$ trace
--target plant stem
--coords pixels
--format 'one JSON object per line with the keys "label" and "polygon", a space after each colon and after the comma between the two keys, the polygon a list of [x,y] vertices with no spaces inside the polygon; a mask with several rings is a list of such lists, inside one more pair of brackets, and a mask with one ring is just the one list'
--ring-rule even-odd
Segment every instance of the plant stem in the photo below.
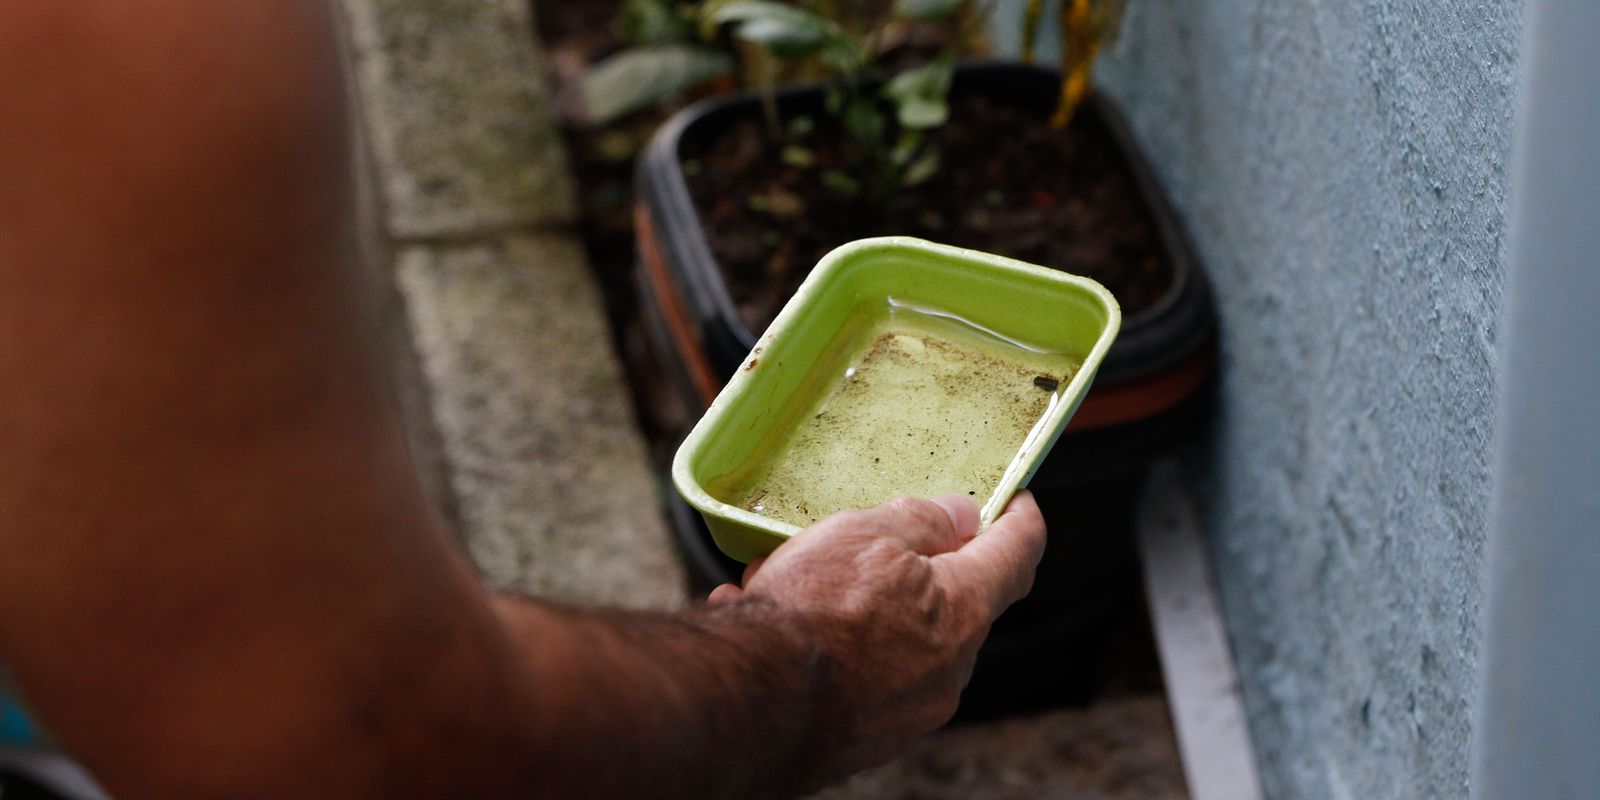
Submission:
{"label": "plant stem", "polygon": [[777,103],[777,85],[775,64],[772,58],[763,47],[743,43],[740,50],[747,55],[746,60],[752,70],[758,89],[763,117],[769,140],[776,142],[781,139],[782,129]]}
{"label": "plant stem", "polygon": [[771,69],[764,71],[760,90],[763,115],[769,138],[776,142],[782,135],[782,128],[777,101],[777,83]]}
{"label": "plant stem", "polygon": [[1062,49],[1063,73],[1062,91],[1057,110],[1050,121],[1054,129],[1064,129],[1070,122],[1080,104],[1091,89],[1093,68],[1103,42],[1104,35],[1109,26],[1108,17],[1115,12],[1092,0],[1064,0],[1065,4],[1058,19]]}
{"label": "plant stem", "polygon": [[1022,57],[1024,62],[1030,63],[1034,61],[1040,25],[1044,9],[1044,0],[1029,0],[1023,20],[1022,41]]}

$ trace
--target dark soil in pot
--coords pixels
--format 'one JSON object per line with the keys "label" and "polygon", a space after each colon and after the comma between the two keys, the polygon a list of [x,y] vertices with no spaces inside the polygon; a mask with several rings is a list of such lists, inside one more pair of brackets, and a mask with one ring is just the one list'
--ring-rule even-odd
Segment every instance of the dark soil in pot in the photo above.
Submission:
{"label": "dark soil in pot", "polygon": [[[1207,417],[1215,356],[1214,317],[1207,279],[1137,141],[1111,99],[1092,94],[1068,129],[1059,132],[1047,125],[1060,85],[1059,72],[1001,61],[958,65],[952,92],[954,113],[946,127],[930,133],[944,166],[924,184],[879,199],[840,189],[836,177],[855,166],[850,145],[825,111],[827,92],[818,86],[780,90],[776,100],[786,133],[774,140],[762,120],[760,97],[748,93],[698,104],[679,113],[656,135],[638,170],[640,262],[655,278],[651,299],[677,321],[670,346],[699,387],[685,407],[703,409],[756,343],[756,337],[824,252],[852,238],[901,233],[1008,255],[1096,278],[1117,295],[1124,312],[1123,326],[1085,402],[1034,482],[1041,492],[1083,479],[1081,464],[1098,464],[1106,473],[1138,474],[1150,461],[1182,445]],[[803,159],[783,155],[785,148],[801,147]],[[795,134],[797,120],[809,121],[811,130]],[[1084,456],[1110,452],[1115,463]]]}
{"label": "dark soil in pot", "polygon": [[[713,137],[685,142],[684,172],[709,243],[741,319],[753,330],[763,330],[819,258],[843,242],[877,235],[904,234],[1013,257],[1091,277],[1110,288],[1130,317],[1156,304],[1173,282],[1154,220],[1109,132],[1096,114],[1083,113],[1064,131],[1048,127],[1046,111],[1023,109],[975,95],[957,95],[949,123],[929,135],[944,164],[934,177],[887,199],[840,190],[824,179],[830,170],[846,174],[859,169],[853,145],[830,115],[811,115],[816,127],[805,135],[775,142],[759,119],[740,119]],[[816,162],[800,167],[778,155],[782,147],[802,147]]]}
{"label": "dark soil in pot", "polygon": [[[945,128],[927,133],[942,152],[942,167],[930,180],[907,191],[871,197],[840,190],[838,177],[865,175],[826,111],[827,89],[816,86],[782,89],[776,99],[787,139],[774,139],[763,129],[760,97],[749,92],[700,103],[674,116],[653,139],[636,177],[641,210],[641,260],[671,277],[672,290],[661,302],[684,308],[696,325],[695,337],[677,343],[690,366],[726,377],[738,368],[764,326],[823,252],[854,237],[900,233],[996,252],[1094,277],[1117,294],[1125,312],[1122,331],[1107,357],[1074,430],[1118,424],[1158,412],[1198,386],[1213,348],[1214,315],[1208,282],[1152,169],[1142,156],[1137,140],[1111,98],[1092,93],[1065,132],[1047,125],[1061,84],[1058,71],[1008,62],[974,62],[957,66],[951,95],[954,112]],[[810,120],[811,130],[796,135],[795,120]]]}

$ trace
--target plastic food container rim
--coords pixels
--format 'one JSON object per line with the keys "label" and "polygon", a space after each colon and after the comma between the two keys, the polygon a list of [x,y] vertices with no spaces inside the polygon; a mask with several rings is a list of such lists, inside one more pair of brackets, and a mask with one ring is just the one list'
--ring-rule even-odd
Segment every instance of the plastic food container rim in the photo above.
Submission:
{"label": "plastic food container rim", "polygon": [[[953,257],[996,270],[1042,278],[1050,282],[1073,285],[1098,299],[1106,315],[1105,324],[1078,372],[1069,383],[1063,395],[1080,399],[1119,332],[1122,318],[1119,304],[1106,288],[1092,279],[992,254],[934,243],[912,237],[892,236],[857,240],[837,247],[822,258],[757,342],[768,342],[780,337],[797,315],[803,313],[818,285],[861,253],[873,250],[915,250],[946,257]],[[741,370],[727,383],[679,447],[672,463],[672,479],[678,491],[697,511],[787,538],[799,532],[800,527],[717,500],[703,487],[693,474],[692,463],[726,409],[739,402],[756,376],[751,372]],[[1052,425],[1057,435],[1077,406],[1075,401],[1058,407]],[[1037,453],[1032,461],[1042,460],[1044,453]],[[1010,487],[1013,494],[1020,486]]]}

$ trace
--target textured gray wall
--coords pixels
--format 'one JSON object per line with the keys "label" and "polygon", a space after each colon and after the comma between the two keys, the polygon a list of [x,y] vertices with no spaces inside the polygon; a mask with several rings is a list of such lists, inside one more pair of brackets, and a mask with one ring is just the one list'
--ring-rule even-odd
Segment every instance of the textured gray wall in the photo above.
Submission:
{"label": "textured gray wall", "polygon": [[1267,789],[1277,799],[1464,798],[1476,670],[1498,321],[1503,272],[1508,156],[1521,12],[1516,0],[1205,0],[1132,0],[1123,38],[1104,68],[1101,83],[1125,104],[1215,279],[1223,322],[1223,413],[1207,467],[1213,551]]}

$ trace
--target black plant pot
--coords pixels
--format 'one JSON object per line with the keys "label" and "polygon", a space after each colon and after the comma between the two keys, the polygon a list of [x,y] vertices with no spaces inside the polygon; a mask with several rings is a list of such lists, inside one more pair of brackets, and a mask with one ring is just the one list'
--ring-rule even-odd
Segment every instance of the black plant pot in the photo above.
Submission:
{"label": "black plant pot", "polygon": [[[1073,421],[1031,483],[1051,524],[1051,541],[1032,594],[1000,619],[984,648],[959,716],[968,719],[1091,699],[1097,677],[1091,656],[1116,608],[1138,584],[1131,523],[1135,492],[1148,465],[1193,439],[1209,417],[1215,362],[1214,315],[1209,285],[1167,201],[1119,112],[1106,97],[1095,95],[1079,113],[1095,117],[1114,142],[1152,216],[1172,281],[1155,304],[1124,319],[1122,331]],[[639,164],[635,215],[638,249],[635,282],[650,350],[668,379],[660,387],[692,412],[704,409],[749,353],[759,336],[738,315],[692,199],[680,160],[687,147],[712,140],[731,125],[760,114],[759,100],[747,94],[702,102],[679,113],[658,132]],[[990,101],[1043,112],[1055,104],[1060,78],[1056,71],[1027,65],[987,63],[960,66],[952,91],[983,94]],[[700,589],[737,579],[743,567],[717,550],[698,514],[673,493],[668,499],[669,515],[683,554]],[[780,112],[786,116],[821,112],[824,100],[820,88],[796,88],[779,94]]]}
{"label": "black plant pot", "polygon": [[[1094,386],[1067,431],[1035,477],[1033,487],[1043,489],[1074,482],[1082,476],[1079,465],[1093,463],[1097,479],[1109,473],[1133,475],[1182,444],[1205,416],[1215,364],[1215,319],[1209,284],[1166,198],[1119,111],[1109,99],[1097,93],[1079,113],[1110,136],[1152,217],[1171,278],[1157,302],[1125,318],[1121,333],[1099,371]],[[641,160],[637,176],[636,224],[643,302],[651,305],[665,324],[665,336],[690,390],[687,407],[704,409],[747,356],[761,332],[750,329],[736,310],[693,201],[681,161],[685,149],[714,139],[733,124],[760,115],[759,99],[748,93],[701,102],[677,114],[656,134]],[[980,94],[991,102],[1043,113],[1055,104],[1061,76],[1054,69],[1011,63],[976,63],[958,67],[952,92]],[[803,86],[782,92],[777,101],[784,116],[821,113],[825,90]]]}

